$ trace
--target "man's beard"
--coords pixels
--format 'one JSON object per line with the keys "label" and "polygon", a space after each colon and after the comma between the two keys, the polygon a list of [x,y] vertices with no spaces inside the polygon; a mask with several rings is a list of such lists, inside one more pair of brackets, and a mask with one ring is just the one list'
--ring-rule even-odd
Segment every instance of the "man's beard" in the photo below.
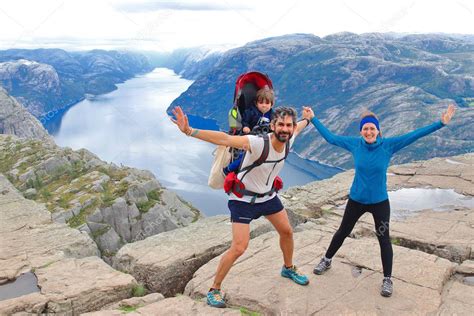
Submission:
{"label": "man's beard", "polygon": [[[292,133],[280,132],[279,133],[275,133],[275,138],[276,136],[277,140],[283,143],[284,143],[289,140],[292,136],[293,135]],[[284,137],[287,136],[286,138]]]}

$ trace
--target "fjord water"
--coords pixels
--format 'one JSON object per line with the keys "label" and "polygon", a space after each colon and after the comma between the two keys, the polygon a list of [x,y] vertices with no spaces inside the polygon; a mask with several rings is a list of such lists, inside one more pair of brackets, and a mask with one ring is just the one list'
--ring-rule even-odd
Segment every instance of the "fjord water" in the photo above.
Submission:
{"label": "fjord water", "polygon": [[[219,214],[227,214],[227,195],[221,190],[212,190],[206,184],[213,158],[211,154],[216,146],[186,136],[180,132],[167,115],[166,110],[170,103],[189,87],[193,82],[181,78],[169,69],[157,68],[152,72],[129,80],[119,85],[117,90],[108,94],[85,99],[71,108],[56,122],[49,122],[57,128],[53,135],[57,144],[75,149],[86,148],[103,160],[137,168],[150,170],[165,187],[174,191],[208,216]],[[300,185],[317,180],[317,176],[287,163],[282,173],[286,188],[296,185]],[[190,117],[193,126],[208,129],[217,129],[216,122],[196,117]]]}

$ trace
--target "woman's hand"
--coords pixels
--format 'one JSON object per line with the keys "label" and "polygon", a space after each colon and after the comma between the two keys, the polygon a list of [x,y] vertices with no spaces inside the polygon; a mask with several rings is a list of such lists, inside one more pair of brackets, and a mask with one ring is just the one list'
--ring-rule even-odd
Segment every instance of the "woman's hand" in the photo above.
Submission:
{"label": "woman's hand", "polygon": [[307,119],[311,121],[314,117],[315,116],[313,111],[310,107],[304,106],[303,107],[303,118]]}
{"label": "woman's hand", "polygon": [[456,110],[454,105],[452,104],[450,104],[445,112],[443,112],[441,116],[441,120],[444,125],[447,125],[451,120]]}
{"label": "woman's hand", "polygon": [[173,115],[177,118],[176,119],[170,118],[173,123],[177,125],[180,130],[187,135],[189,136],[192,131],[192,129],[189,125],[188,119],[186,115],[183,111],[179,105],[172,110]]}

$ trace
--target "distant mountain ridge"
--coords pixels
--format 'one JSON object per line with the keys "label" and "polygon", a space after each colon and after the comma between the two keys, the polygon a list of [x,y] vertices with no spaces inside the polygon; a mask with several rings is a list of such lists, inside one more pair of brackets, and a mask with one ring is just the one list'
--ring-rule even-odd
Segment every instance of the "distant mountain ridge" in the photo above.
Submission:
{"label": "distant mountain ridge", "polygon": [[[384,136],[402,134],[436,121],[449,102],[456,101],[459,107],[453,123],[444,130],[417,142],[394,157],[394,162],[401,163],[416,159],[426,159],[436,156],[445,156],[474,151],[474,133],[469,123],[474,121],[472,107],[474,103],[474,40],[467,36],[461,38],[439,34],[419,35],[399,35],[372,33],[359,35],[347,32],[330,35],[323,38],[308,34],[295,34],[269,38],[249,43],[242,47],[229,50],[221,56],[219,63],[204,71],[195,81],[170,107],[181,105],[188,113],[217,120],[223,129],[227,129],[227,113],[232,102],[235,79],[242,73],[252,70],[257,70],[266,73],[272,78],[276,91],[276,105],[292,105],[299,109],[304,105],[312,105],[316,114],[330,130],[338,134],[358,135],[357,123],[362,112],[367,108],[379,115]],[[345,152],[325,143],[317,133],[306,131],[293,149],[303,157],[317,160],[327,164],[345,168],[352,167],[351,156]]]}
{"label": "distant mountain ridge", "polygon": [[51,116],[62,110],[66,109],[84,98],[86,94],[96,95],[116,90],[116,84],[129,79],[138,74],[151,71],[152,67],[146,57],[137,53],[118,51],[95,50],[84,52],[69,52],[59,49],[10,49],[0,51],[0,84],[35,116],[43,122]]}
{"label": "distant mountain ridge", "polygon": [[149,59],[151,64],[155,67],[162,67],[171,69],[176,73],[187,79],[194,80],[201,75],[205,73],[220,62],[221,58],[224,53],[222,49],[213,49],[209,47],[195,47],[191,48],[183,48],[177,49],[171,52],[142,52]]}

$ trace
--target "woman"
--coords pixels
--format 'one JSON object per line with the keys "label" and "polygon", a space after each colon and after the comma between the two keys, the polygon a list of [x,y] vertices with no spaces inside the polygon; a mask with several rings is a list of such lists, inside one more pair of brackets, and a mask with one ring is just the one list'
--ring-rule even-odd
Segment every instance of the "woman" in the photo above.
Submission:
{"label": "woman", "polygon": [[353,137],[334,135],[315,117],[313,112],[309,107],[304,107],[305,117],[309,117],[316,128],[327,142],[345,149],[352,153],[355,164],[355,174],[348,200],[340,227],[334,235],[325,255],[314,269],[314,273],[319,275],[331,268],[331,260],[343,243],[344,239],[349,235],[359,218],[366,212],[370,212],[373,216],[377,235],[380,246],[384,277],[381,289],[381,295],[387,297],[391,296],[393,291],[393,284],[391,280],[393,252],[389,234],[390,208],[386,185],[386,174],[392,155],[420,138],[434,132],[449,123],[455,111],[454,105],[449,105],[447,111],[442,114],[440,121],[401,136],[386,138],[382,138],[378,119],[373,113],[369,112],[362,117],[359,126],[361,137]]}

